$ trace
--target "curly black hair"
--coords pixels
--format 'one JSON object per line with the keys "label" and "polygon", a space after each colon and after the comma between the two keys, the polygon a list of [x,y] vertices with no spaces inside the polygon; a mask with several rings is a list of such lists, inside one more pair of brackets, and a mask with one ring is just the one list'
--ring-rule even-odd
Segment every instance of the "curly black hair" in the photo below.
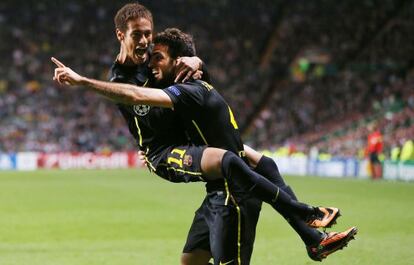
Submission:
{"label": "curly black hair", "polygon": [[196,51],[192,35],[187,34],[176,28],[168,28],[163,31],[157,34],[154,40],[154,44],[162,44],[167,46],[168,48],[169,55],[174,59],[178,57],[187,56],[196,56]]}

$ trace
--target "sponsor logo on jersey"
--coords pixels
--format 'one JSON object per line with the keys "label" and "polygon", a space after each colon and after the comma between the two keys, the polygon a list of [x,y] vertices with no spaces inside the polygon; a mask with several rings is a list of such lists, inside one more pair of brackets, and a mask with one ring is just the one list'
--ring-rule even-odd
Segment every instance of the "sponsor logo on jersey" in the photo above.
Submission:
{"label": "sponsor logo on jersey", "polygon": [[149,113],[149,112],[151,108],[150,106],[146,105],[134,105],[133,108],[134,112],[138,115],[140,116],[144,116]]}
{"label": "sponsor logo on jersey", "polygon": [[189,167],[192,165],[193,160],[191,155],[184,155],[183,162],[183,164]]}

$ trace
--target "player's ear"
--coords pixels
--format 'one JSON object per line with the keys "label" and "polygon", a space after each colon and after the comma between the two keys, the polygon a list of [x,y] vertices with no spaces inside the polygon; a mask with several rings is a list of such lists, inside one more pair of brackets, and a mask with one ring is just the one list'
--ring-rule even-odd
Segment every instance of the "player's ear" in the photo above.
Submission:
{"label": "player's ear", "polygon": [[123,41],[125,37],[125,35],[122,31],[117,28],[116,30],[116,34],[117,38],[119,41]]}

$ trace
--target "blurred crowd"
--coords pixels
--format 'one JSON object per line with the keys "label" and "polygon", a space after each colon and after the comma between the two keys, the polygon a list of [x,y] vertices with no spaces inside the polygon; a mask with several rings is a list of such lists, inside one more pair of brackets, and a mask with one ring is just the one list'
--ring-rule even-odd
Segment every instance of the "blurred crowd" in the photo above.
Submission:
{"label": "blurred crowd", "polygon": [[[413,52],[414,4],[401,0],[299,1],[290,2],[278,0],[247,1],[225,0],[190,0],[152,1],[141,1],[153,12],[156,32],[168,27],[178,27],[194,35],[198,54],[206,64],[214,85],[224,96],[232,107],[248,143],[257,148],[274,150],[289,145],[292,150],[309,153],[311,149],[337,156],[357,156],[365,143],[368,125],[375,122],[384,134],[384,147],[389,148],[414,137],[413,56]],[[91,77],[102,79],[108,79],[108,70],[119,49],[114,33],[113,18],[117,9],[129,1],[89,0],[48,1],[34,0],[21,5],[13,1],[0,2],[0,35],[3,41],[0,45],[1,60],[0,65],[0,152],[35,151],[53,152],[58,151],[96,151],[135,150],[135,144],[114,104],[92,93],[79,89],[69,90],[61,89],[52,81],[53,67],[48,58],[55,56],[77,71]]]}
{"label": "blurred crowd", "polygon": [[[408,32],[414,29],[414,4],[409,1],[382,1],[380,6],[378,1],[344,1],[340,3],[328,2],[320,9],[311,2],[301,5],[301,10],[292,14],[291,19],[283,20],[290,25],[283,27],[282,42],[290,44],[279,53],[285,55],[283,62],[288,68],[288,78],[282,82],[274,81],[271,95],[261,107],[250,126],[248,134],[248,142],[253,145],[262,149],[279,150],[289,150],[288,153],[300,153],[310,155],[321,153],[338,157],[361,157],[366,144],[369,124],[377,124],[384,135],[384,154],[389,158],[392,148],[414,138],[413,102],[414,78],[413,44],[414,39]],[[281,57],[276,56],[272,65],[278,65],[277,60]]]}
{"label": "blurred crowd", "polygon": [[[96,151],[135,150],[136,146],[114,104],[92,93],[78,89],[70,91],[60,88],[52,81],[53,65],[50,61],[50,56],[55,56],[78,72],[88,76],[100,79],[108,79],[108,70],[119,50],[119,45],[116,39],[113,18],[119,8],[131,1],[108,1],[86,0],[52,1],[33,0],[21,5],[13,1],[4,1],[0,3],[0,33],[3,41],[0,45],[1,59],[0,65],[0,152],[33,151],[53,152],[58,151]],[[272,1],[263,1],[259,3],[230,1],[175,1],[140,1],[153,12],[156,30],[160,31],[168,27],[177,27],[194,34],[199,56],[204,60],[214,78],[217,88],[224,87],[223,92],[233,101],[232,105],[238,105],[245,98],[243,94],[244,89],[232,81],[240,78],[249,79],[248,66],[257,64],[258,51],[271,29],[274,10],[268,8]],[[216,23],[225,17],[227,23]],[[244,62],[246,57],[252,62]],[[233,94],[241,94],[233,98]]]}

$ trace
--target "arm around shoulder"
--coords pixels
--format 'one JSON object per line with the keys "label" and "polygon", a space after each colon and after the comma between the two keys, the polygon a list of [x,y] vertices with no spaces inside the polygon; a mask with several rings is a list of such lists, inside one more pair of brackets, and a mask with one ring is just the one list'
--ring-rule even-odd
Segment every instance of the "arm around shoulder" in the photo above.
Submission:
{"label": "arm around shoulder", "polygon": [[130,84],[119,83],[102,81],[88,78],[84,78],[82,81],[82,84],[88,87],[92,90],[116,102],[128,105],[136,105],[141,104],[168,108],[172,108],[173,104],[170,98],[164,91],[160,89],[141,87]]}

